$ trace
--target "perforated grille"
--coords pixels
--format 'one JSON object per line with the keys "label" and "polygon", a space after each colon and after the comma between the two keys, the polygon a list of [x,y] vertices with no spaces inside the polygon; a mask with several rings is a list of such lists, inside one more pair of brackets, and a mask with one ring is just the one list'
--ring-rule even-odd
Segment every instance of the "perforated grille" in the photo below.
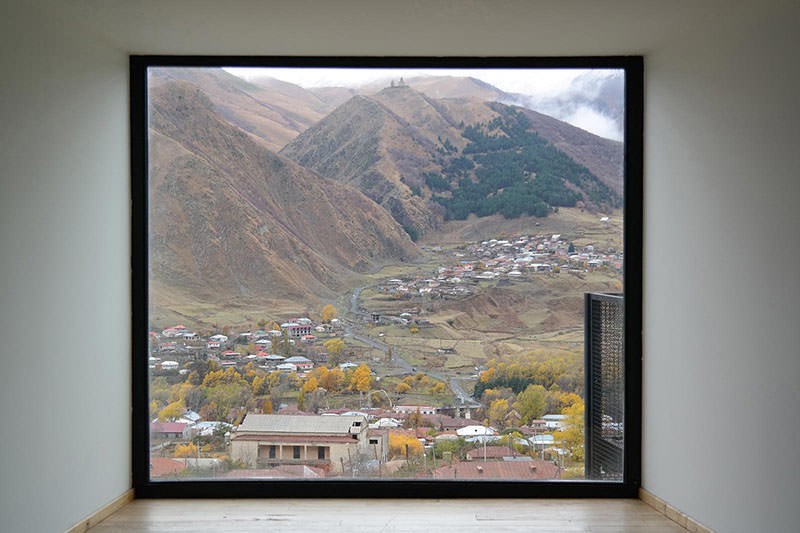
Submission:
{"label": "perforated grille", "polygon": [[586,297],[586,340],[585,344],[586,374],[586,477],[590,479],[621,480],[623,476],[624,418],[624,298],[617,294],[600,294],[588,293]]}

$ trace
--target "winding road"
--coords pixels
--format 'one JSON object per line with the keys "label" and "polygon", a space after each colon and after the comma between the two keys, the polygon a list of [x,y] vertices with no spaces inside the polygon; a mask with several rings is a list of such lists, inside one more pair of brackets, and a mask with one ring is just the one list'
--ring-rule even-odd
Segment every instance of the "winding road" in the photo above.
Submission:
{"label": "winding road", "polygon": [[[388,344],[378,341],[359,333],[355,329],[355,322],[345,325],[345,334],[367,345],[384,353],[391,353],[391,364],[405,372],[411,373],[417,371],[409,362],[402,358],[396,349],[392,349]],[[428,375],[440,381],[446,382],[458,400],[461,406],[470,407],[477,407],[481,406],[463,388],[458,379],[425,369]],[[354,289],[350,299],[350,314],[357,319],[370,319],[370,315],[361,308],[359,302],[361,293],[366,287],[360,287]]]}

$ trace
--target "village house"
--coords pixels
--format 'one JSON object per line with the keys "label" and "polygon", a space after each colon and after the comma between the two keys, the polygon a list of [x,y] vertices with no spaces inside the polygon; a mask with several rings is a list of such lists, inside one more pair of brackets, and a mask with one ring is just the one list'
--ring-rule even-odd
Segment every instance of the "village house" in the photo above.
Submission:
{"label": "village house", "polygon": [[189,425],[185,423],[171,422],[152,422],[150,425],[150,430],[151,440],[185,439],[189,437]]}
{"label": "village house", "polygon": [[548,431],[562,429],[565,425],[567,417],[566,415],[558,414],[545,414],[542,418],[545,422],[546,427]]}
{"label": "village house", "polygon": [[409,414],[413,413],[418,412],[423,415],[431,415],[436,414],[437,408],[432,406],[410,405],[398,405],[393,408],[394,412],[402,414]]}
{"label": "village house", "polygon": [[189,331],[187,327],[182,325],[177,325],[166,329],[161,332],[164,337],[176,337],[181,336]]}
{"label": "village house", "polygon": [[491,445],[491,446],[480,447],[470,450],[466,454],[466,461],[487,460],[503,460],[507,458],[511,458],[526,457],[512,447],[506,446]]}
{"label": "village house", "polygon": [[288,358],[283,362],[295,365],[296,370],[303,371],[309,370],[313,368],[313,362],[309,359],[303,356],[293,356]]}
{"label": "village house", "polygon": [[300,338],[306,335],[311,335],[313,328],[310,324],[302,324],[295,322],[281,324],[281,328],[286,331],[287,335],[293,338]]}
{"label": "village house", "polygon": [[434,472],[434,479],[455,480],[501,479],[508,480],[533,480],[556,479],[560,477],[560,468],[551,462],[538,459],[527,460],[509,461],[502,460],[496,461],[477,461],[461,462],[437,468]]}
{"label": "village house", "polygon": [[312,466],[324,466],[332,472],[340,474],[361,457],[370,454],[369,446],[367,420],[364,416],[342,416],[259,414],[248,414],[231,437],[231,456],[234,461],[241,461],[249,467],[267,467],[291,464],[302,464]]}

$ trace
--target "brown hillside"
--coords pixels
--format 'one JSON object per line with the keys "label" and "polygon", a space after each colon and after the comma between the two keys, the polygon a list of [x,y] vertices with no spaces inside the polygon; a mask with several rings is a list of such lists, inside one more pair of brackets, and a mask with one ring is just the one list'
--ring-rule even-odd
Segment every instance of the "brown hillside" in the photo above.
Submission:
{"label": "brown hillside", "polygon": [[436,225],[437,219],[427,206],[424,198],[413,195],[407,183],[419,182],[422,173],[436,168],[430,158],[430,151],[435,147],[427,136],[376,99],[356,95],[320,122],[299,136],[282,150],[282,154],[323,175],[355,186],[390,212],[400,225],[424,231]]}
{"label": "brown hillside", "polygon": [[200,301],[229,301],[232,296],[248,300],[276,298],[299,299],[329,296],[346,288],[348,279],[388,261],[399,261],[416,257],[416,247],[387,213],[361,193],[344,184],[325,179],[260,146],[245,133],[224,121],[215,111],[212,102],[197,87],[185,82],[171,82],[152,88],[150,124],[151,275],[155,305],[168,305],[164,297],[167,292]]}
{"label": "brown hillside", "polygon": [[623,144],[619,142],[603,138],[549,116],[524,108],[518,108],[527,116],[531,123],[533,130],[576,161],[584,166],[617,194],[621,194],[623,189],[623,165],[624,161]]}
{"label": "brown hillside", "polygon": [[405,81],[416,90],[423,93],[432,98],[440,99],[447,98],[465,98],[483,101],[495,101],[507,96],[504,92],[494,86],[475,78],[469,77],[443,76],[429,76],[425,77],[413,77]]}
{"label": "brown hillside", "polygon": [[[470,123],[488,119],[496,115],[481,101],[463,99],[450,101],[433,99],[409,87],[386,88],[371,97],[361,95],[352,98],[318,123],[304,132],[282,150],[282,154],[328,177],[352,184],[387,209],[400,224],[423,233],[439,225],[441,217],[429,201],[430,193],[425,190],[423,174],[427,172],[436,172],[440,170],[436,155],[442,141],[448,140],[460,148],[467,144],[458,131],[459,122]],[[411,186],[418,186],[423,192],[422,196],[413,195]]]}
{"label": "brown hillside", "polygon": [[272,79],[261,79],[251,83],[218,68],[186,68],[171,67],[151,69],[150,84],[155,86],[172,81],[187,81],[199,87],[214,104],[216,109],[225,120],[246,132],[270,150],[277,151],[300,133],[332,111],[339,102],[329,103],[297,85]]}

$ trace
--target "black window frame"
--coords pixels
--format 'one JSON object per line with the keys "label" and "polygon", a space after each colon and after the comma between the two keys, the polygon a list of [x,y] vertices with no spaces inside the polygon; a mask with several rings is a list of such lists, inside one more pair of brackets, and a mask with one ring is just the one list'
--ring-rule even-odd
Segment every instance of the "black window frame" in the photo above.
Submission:
{"label": "black window frame", "polygon": [[[285,56],[133,55],[129,57],[130,91],[131,247],[132,350],[132,470],[134,491],[137,498],[230,497],[483,498],[488,496],[500,498],[540,497],[557,498],[637,498],[641,479],[641,408],[643,193],[643,143],[644,59],[640,56],[521,57],[343,56],[335,57]],[[502,68],[517,69],[540,68],[604,68],[625,70],[624,181],[624,218],[625,394],[625,471],[622,481],[569,480],[559,481],[486,481],[326,479],[316,480],[154,481],[150,480],[149,453],[148,365],[145,355],[148,349],[148,199],[147,68],[170,67],[265,67],[400,68]]]}

